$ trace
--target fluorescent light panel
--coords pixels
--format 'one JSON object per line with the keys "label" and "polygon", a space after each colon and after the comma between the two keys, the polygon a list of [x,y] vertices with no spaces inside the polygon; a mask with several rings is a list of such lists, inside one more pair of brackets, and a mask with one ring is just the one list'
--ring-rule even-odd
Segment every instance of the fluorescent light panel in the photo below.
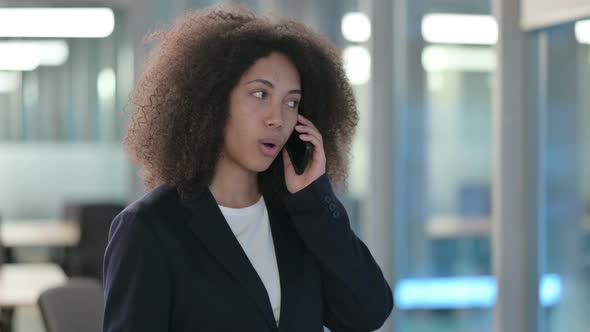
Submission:
{"label": "fluorescent light panel", "polygon": [[101,38],[109,36],[114,31],[114,12],[109,8],[0,8],[0,37],[77,38]]}
{"label": "fluorescent light panel", "polygon": [[348,46],[343,51],[342,58],[343,56],[344,67],[347,77],[352,85],[361,85],[366,83],[370,80],[371,72],[371,56],[369,51],[366,47],[360,46]]}
{"label": "fluorescent light panel", "polygon": [[580,21],[576,22],[575,27],[575,34],[576,38],[579,43],[588,44],[590,44],[590,20],[582,20],[584,21]]}
{"label": "fluorescent light panel", "polygon": [[498,30],[496,21],[492,16],[484,15],[445,14],[435,13],[437,14],[428,14],[423,17],[421,27],[424,40],[431,43],[458,44],[492,45],[496,43],[498,39]]}
{"label": "fluorescent light panel", "polygon": [[[453,309],[486,308],[493,307],[496,301],[497,293],[497,284],[495,278],[488,276],[478,277],[423,278],[403,279],[397,283],[395,291],[395,302],[397,307],[402,310],[415,309]],[[552,306],[558,303],[562,297],[563,289],[561,278],[557,275],[549,274],[543,276],[539,288],[539,296],[542,306]]]}
{"label": "fluorescent light panel", "polygon": [[359,12],[351,12],[344,15],[342,19],[341,26],[341,30],[343,35],[348,41],[355,42],[365,42],[369,40],[371,36],[371,23],[369,18],[366,14]]}
{"label": "fluorescent light panel", "polygon": [[34,52],[37,50],[29,45],[20,46],[18,51],[15,51],[14,45],[0,44],[0,70],[13,71],[31,71],[36,69],[40,64],[40,56]]}
{"label": "fluorescent light panel", "polygon": [[[1,57],[7,56],[13,59],[17,58],[27,57],[39,59],[38,60],[30,61],[42,66],[58,66],[62,65],[67,61],[69,54],[69,49],[67,43],[63,40],[20,40],[16,41],[0,41],[0,51],[3,56]],[[4,62],[1,59],[0,62]]]}
{"label": "fluorescent light panel", "polygon": [[496,56],[494,51],[491,47],[473,46],[443,45],[429,45],[424,48],[422,52],[422,64],[424,69],[428,72],[454,71],[463,72],[493,72],[496,66]]}

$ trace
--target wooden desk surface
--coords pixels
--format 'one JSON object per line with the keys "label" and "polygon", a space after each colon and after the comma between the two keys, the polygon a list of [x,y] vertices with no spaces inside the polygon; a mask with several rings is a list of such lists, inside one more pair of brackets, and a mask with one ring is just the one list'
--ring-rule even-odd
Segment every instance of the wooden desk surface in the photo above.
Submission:
{"label": "wooden desk surface", "polygon": [[[480,236],[491,236],[491,225],[492,221],[490,217],[476,218],[463,218],[456,216],[433,216],[427,221],[425,228],[426,233],[432,238],[454,238]],[[580,224],[580,229],[584,232],[590,232],[590,215],[584,215]]]}
{"label": "wooden desk surface", "polygon": [[48,219],[35,219],[31,220],[2,220],[0,223],[0,242],[6,247],[21,247],[40,246],[49,247],[53,246],[64,247],[74,246],[78,244],[80,239],[80,231],[79,224],[73,221],[68,221]]}
{"label": "wooden desk surface", "polygon": [[471,218],[471,219],[452,216],[436,216],[429,219],[426,225],[426,233],[433,238],[451,238],[460,237],[483,236],[488,236],[491,231],[491,220],[488,218]]}
{"label": "wooden desk surface", "polygon": [[57,264],[5,264],[0,266],[0,308],[12,308],[26,306],[36,306],[39,295],[44,291],[53,287],[65,284],[68,279],[62,269]]}

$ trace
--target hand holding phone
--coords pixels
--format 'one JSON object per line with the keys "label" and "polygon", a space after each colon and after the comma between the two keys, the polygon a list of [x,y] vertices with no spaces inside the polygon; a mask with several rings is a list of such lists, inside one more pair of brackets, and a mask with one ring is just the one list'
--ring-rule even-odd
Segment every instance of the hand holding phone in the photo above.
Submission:
{"label": "hand holding phone", "polygon": [[298,131],[294,129],[293,132],[287,142],[285,148],[286,148],[294,168],[295,172],[299,175],[303,174],[312,155],[313,151],[313,146],[310,142],[306,142],[300,139]]}
{"label": "hand holding phone", "polygon": [[295,193],[308,186],[326,173],[326,158],[323,143],[323,137],[312,121],[299,113],[298,120],[300,123],[295,129],[282,152],[284,162],[285,180],[287,190],[291,193]]}

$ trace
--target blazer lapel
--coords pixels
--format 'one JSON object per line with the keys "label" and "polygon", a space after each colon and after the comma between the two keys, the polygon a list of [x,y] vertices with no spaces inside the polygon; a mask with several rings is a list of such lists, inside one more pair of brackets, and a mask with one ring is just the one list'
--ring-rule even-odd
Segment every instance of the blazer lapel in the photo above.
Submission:
{"label": "blazer lapel", "polygon": [[265,198],[272,232],[280,279],[281,289],[281,305],[279,325],[279,329],[283,331],[287,330],[289,326],[294,325],[290,320],[297,319],[296,315],[298,304],[298,300],[301,295],[301,291],[305,289],[303,284],[302,271],[303,265],[302,260],[303,252],[302,254],[303,247],[289,218],[284,209],[281,209],[278,202]]}
{"label": "blazer lapel", "polygon": [[271,328],[276,326],[274,317],[266,289],[225,219],[210,191],[207,189],[186,199],[185,203],[191,211],[192,215],[188,224],[191,229],[195,234],[209,250],[210,252],[239,283],[247,294],[254,302],[265,319]]}

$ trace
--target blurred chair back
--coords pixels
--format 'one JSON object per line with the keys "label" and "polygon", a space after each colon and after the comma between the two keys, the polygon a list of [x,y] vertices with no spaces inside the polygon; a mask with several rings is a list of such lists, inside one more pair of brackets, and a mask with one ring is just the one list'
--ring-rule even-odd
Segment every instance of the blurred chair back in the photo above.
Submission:
{"label": "blurred chair back", "polygon": [[69,279],[66,285],[47,290],[40,295],[38,302],[45,326],[47,332],[102,332],[102,326],[104,303],[103,291],[100,285],[96,280],[80,278]]}
{"label": "blurred chair back", "polygon": [[66,220],[78,221],[80,226],[80,241],[78,246],[70,249],[70,253],[67,255],[65,268],[67,275],[72,276],[87,277],[102,280],[102,268],[104,252],[108,241],[108,236],[110,225],[115,216],[124,209],[124,205],[113,203],[92,203],[90,204],[71,204],[66,206],[65,211],[65,216]]}

